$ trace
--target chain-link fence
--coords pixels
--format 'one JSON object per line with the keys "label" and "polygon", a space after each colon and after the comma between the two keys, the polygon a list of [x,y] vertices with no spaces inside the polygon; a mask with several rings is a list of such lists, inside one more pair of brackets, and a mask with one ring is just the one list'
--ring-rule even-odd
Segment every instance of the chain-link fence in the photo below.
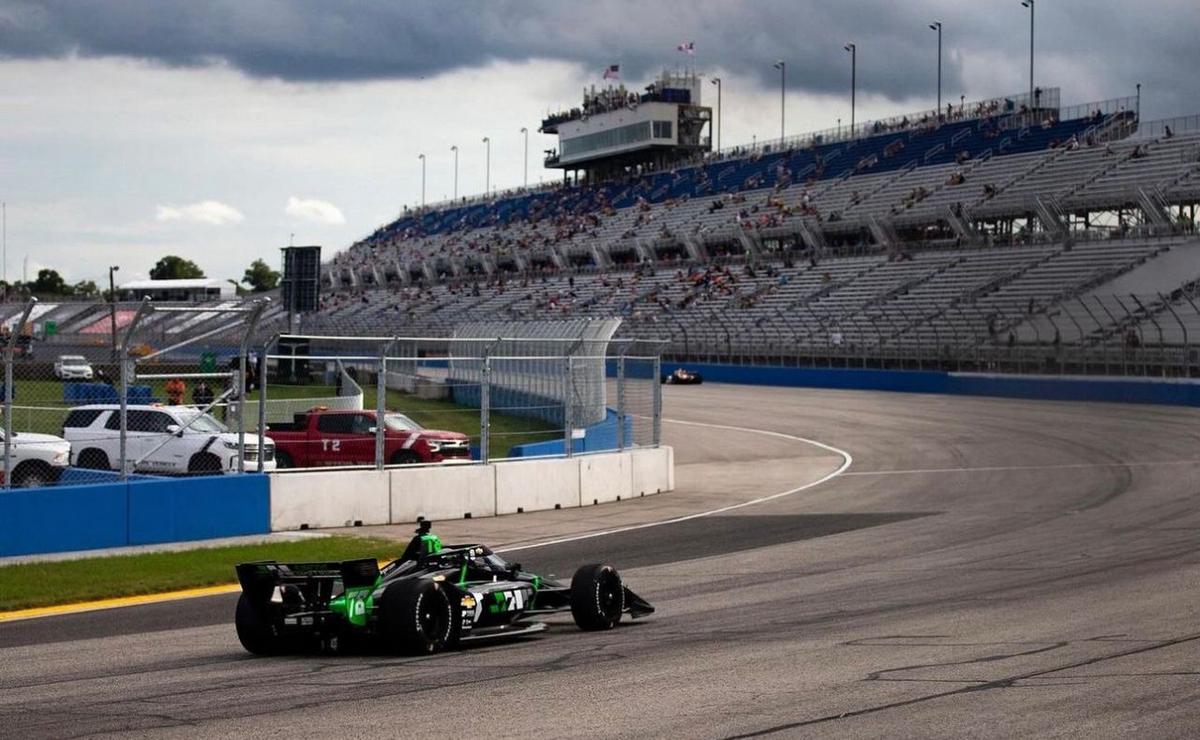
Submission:
{"label": "chain-link fence", "polygon": [[146,475],[208,475],[288,469],[486,462],[517,457],[567,455],[650,446],[659,443],[659,343],[607,340],[615,328],[547,326],[503,327],[510,335],[457,338],[348,337],[256,334],[269,302],[245,302],[218,309],[140,303],[114,343],[81,348],[36,340],[30,326],[36,303],[0,327],[4,364],[4,483],[5,487],[105,482]]}
{"label": "chain-link fence", "polygon": [[[262,416],[279,468],[347,467],[476,462],[626,449],[658,444],[658,344],[543,336],[433,338],[284,335],[275,339],[264,354],[264,387],[247,403]],[[546,329],[529,323],[526,332]]]}

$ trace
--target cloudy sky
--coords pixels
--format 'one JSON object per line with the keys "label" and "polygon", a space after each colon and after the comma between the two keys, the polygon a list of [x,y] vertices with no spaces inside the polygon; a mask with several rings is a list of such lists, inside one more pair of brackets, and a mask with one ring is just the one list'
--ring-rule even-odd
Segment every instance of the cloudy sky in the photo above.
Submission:
{"label": "cloudy sky", "polygon": [[[427,155],[426,199],[449,198],[453,187],[453,144],[460,148],[459,193],[484,190],[485,135],[491,138],[491,183],[500,188],[522,183],[522,126],[530,128],[530,182],[556,177],[537,163],[552,139],[533,133],[543,113],[578,102],[584,85],[599,84],[603,67],[619,62],[626,84],[643,85],[664,67],[686,63],[723,80],[723,144],[778,135],[778,58],[787,60],[787,133],[830,127],[849,116],[849,61],[843,43],[858,44],[859,120],[933,107],[936,93],[936,36],[927,24],[944,23],[944,97],[956,101],[1018,92],[1028,87],[1029,12],[1016,0],[810,0],[704,0],[684,2],[492,0],[383,1],[269,0],[0,0],[0,200],[7,202],[8,277],[52,265],[72,281],[101,278],[110,264],[120,265],[122,279],[144,277],[157,258],[171,252],[197,261],[212,277],[235,278],[257,256],[277,265],[279,246],[316,243],[338,251],[421,198],[421,152]],[[1139,3],[1037,0],[1037,84],[1062,87],[1064,104],[1127,96],[1142,82],[1145,120],[1200,113],[1200,4],[1193,0],[1145,0]],[[674,50],[680,41],[694,41],[698,53],[689,59]]]}

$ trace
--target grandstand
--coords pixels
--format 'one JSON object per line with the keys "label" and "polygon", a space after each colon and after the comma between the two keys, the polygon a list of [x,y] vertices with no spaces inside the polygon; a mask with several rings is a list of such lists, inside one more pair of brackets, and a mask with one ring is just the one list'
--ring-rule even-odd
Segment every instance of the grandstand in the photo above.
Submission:
{"label": "grandstand", "polygon": [[[306,333],[449,336],[463,322],[481,320],[621,318],[620,336],[665,339],[673,356],[734,362],[916,367],[934,366],[1089,372],[1130,366],[1110,359],[1138,354],[1141,371],[1196,372],[1191,344],[1199,337],[1200,246],[1193,236],[1200,193],[1200,126],[1140,122],[1129,97],[1063,108],[1057,88],[1009,96],[746,147],[707,153],[690,144],[668,157],[623,167],[617,176],[453,202],[408,212],[324,263],[320,311],[302,317]],[[87,344],[89,335],[107,333],[107,307],[64,304],[42,317],[59,323],[57,342]],[[153,315],[145,330],[164,341],[218,327],[218,314]],[[264,318],[266,328],[282,327],[283,309],[275,305]]]}

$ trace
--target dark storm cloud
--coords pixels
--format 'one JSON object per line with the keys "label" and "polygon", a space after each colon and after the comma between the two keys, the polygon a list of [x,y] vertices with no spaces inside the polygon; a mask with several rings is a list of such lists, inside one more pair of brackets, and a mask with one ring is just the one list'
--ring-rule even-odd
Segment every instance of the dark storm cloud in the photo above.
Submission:
{"label": "dark storm cloud", "polygon": [[[929,93],[934,83],[936,37],[927,25],[936,18],[946,25],[946,94],[962,89],[961,59],[975,54],[1020,71],[1027,65],[1027,12],[1017,0],[997,2],[938,0],[855,0],[804,2],[793,0],[671,2],[532,0],[366,2],[362,0],[195,0],[186,3],[157,0],[47,0],[35,3],[0,0],[0,53],[10,58],[119,56],[179,67],[225,62],[252,76],[298,81],[343,81],[421,77],[498,60],[560,59],[596,68],[619,61],[626,78],[640,79],[663,65],[683,61],[673,50],[679,41],[696,40],[700,68],[719,67],[756,77],[766,86],[777,84],[776,58],[787,59],[789,89],[841,93],[849,84],[849,59],[841,46],[851,40],[859,46],[859,90],[896,99]],[[1145,83],[1164,115],[1191,112],[1200,97],[1195,31],[1200,25],[1200,3],[1182,0],[1116,4],[1086,0],[1041,0],[1038,4],[1038,55],[1062,55],[1078,61],[1071,69],[1111,95],[1126,94],[1137,80]],[[1048,82],[1069,86],[1069,79]]]}

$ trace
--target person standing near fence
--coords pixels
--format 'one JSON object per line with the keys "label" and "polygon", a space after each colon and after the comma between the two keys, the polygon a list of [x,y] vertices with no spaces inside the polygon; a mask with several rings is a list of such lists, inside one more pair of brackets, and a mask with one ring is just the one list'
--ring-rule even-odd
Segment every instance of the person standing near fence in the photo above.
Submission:
{"label": "person standing near fence", "polygon": [[171,378],[165,385],[165,390],[169,405],[182,405],[186,390],[186,386],[182,379],[178,378]]}
{"label": "person standing near fence", "polygon": [[204,379],[201,379],[192,390],[192,404],[199,407],[206,407],[212,403],[214,398],[213,392]]}

